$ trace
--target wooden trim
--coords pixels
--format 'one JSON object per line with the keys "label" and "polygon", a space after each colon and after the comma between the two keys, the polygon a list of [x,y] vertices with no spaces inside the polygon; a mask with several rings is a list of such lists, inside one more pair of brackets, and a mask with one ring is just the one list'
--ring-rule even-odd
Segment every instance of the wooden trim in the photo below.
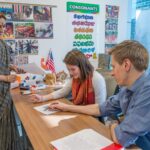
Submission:
{"label": "wooden trim", "polygon": [[8,2],[0,2],[1,5],[1,3],[4,4],[19,4],[28,5],[41,6],[48,6],[56,8],[58,7],[55,5],[51,5],[41,4],[37,4],[29,3],[31,4],[27,3],[22,3]]}

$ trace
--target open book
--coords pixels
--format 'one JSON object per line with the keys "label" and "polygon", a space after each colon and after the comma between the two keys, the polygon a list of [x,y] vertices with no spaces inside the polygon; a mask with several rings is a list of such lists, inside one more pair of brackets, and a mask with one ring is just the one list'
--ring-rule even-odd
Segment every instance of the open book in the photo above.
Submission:
{"label": "open book", "polygon": [[65,137],[51,142],[49,143],[53,146],[54,150],[123,150],[122,146],[121,145],[117,145],[115,144],[111,141],[98,133],[92,129],[84,129],[80,131]]}

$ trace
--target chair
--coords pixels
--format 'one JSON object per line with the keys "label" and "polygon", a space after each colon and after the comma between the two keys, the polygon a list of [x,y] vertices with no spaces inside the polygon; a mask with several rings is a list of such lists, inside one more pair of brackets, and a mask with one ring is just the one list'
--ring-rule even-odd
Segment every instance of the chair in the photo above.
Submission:
{"label": "chair", "polygon": [[115,80],[110,74],[110,55],[106,54],[99,54],[98,61],[98,68],[96,70],[103,75],[104,78],[106,83],[107,97],[108,98],[110,96],[114,95],[114,94],[117,84]]}
{"label": "chair", "polygon": [[109,70],[110,64],[110,55],[106,54],[99,54],[98,59],[98,68],[100,68],[104,70]]}
{"label": "chair", "polygon": [[114,95],[117,85],[117,84],[114,78],[110,75],[110,71],[101,69],[96,69],[96,71],[97,71],[104,77],[106,84],[107,98],[113,95]]}

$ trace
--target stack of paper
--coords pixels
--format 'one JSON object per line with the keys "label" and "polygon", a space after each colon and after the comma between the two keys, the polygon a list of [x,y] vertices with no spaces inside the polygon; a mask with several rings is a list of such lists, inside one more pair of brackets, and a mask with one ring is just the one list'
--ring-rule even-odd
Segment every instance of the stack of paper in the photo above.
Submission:
{"label": "stack of paper", "polygon": [[54,148],[56,150],[122,150],[122,146],[118,145],[116,145],[111,141],[98,133],[92,129],[84,129],[80,131],[65,137],[51,142],[50,143]]}

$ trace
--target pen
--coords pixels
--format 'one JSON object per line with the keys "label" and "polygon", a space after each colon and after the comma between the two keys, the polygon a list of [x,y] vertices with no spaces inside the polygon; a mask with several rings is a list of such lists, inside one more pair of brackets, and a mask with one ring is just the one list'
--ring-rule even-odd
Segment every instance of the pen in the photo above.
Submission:
{"label": "pen", "polygon": [[48,108],[50,107],[46,106],[44,107],[44,111],[46,111],[50,109]]}

